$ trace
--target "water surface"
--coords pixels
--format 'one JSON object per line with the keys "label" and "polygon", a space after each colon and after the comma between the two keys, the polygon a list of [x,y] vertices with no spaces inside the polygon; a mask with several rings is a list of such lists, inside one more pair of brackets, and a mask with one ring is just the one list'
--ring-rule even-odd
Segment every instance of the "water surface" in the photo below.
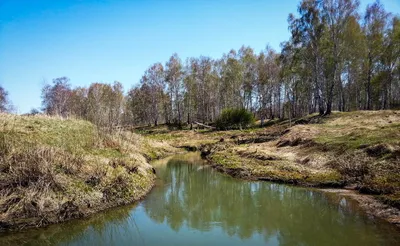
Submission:
{"label": "water surface", "polygon": [[0,245],[148,245],[183,245],[300,245],[400,245],[400,234],[398,229],[383,221],[368,217],[358,208],[356,203],[336,194],[328,194],[315,190],[265,182],[253,182],[241,181],[221,174],[204,165],[198,154],[188,154],[155,162],[158,178],[156,186],[145,200],[133,205],[110,210],[82,220],[76,220],[46,228],[30,230],[20,233],[0,234]]}

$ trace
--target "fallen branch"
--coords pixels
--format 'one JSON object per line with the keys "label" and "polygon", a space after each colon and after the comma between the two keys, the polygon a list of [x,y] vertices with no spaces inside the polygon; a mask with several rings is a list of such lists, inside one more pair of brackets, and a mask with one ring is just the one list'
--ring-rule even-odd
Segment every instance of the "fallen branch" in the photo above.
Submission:
{"label": "fallen branch", "polygon": [[195,122],[193,123],[203,127],[210,129],[216,129],[216,127],[206,125],[198,122]]}

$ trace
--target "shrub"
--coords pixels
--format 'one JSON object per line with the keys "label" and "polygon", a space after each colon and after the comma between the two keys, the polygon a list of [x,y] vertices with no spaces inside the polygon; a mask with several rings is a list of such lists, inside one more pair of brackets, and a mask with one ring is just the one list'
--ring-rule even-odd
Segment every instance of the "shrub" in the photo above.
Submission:
{"label": "shrub", "polygon": [[243,108],[239,109],[226,109],[224,110],[216,121],[216,127],[221,130],[234,129],[240,129],[245,128],[249,126],[254,123],[254,118],[252,113]]}

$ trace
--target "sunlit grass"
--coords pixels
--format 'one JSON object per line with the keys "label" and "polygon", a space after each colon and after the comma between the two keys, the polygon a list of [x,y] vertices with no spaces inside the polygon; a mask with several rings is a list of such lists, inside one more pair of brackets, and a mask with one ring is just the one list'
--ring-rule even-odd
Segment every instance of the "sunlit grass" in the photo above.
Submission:
{"label": "sunlit grass", "polygon": [[84,216],[109,207],[131,202],[143,197],[152,186],[155,177],[145,157],[150,157],[157,158],[172,150],[168,145],[154,143],[136,134],[128,132],[109,132],[102,129],[98,129],[92,124],[87,121],[44,116],[22,116],[7,114],[0,114],[0,205],[2,209],[0,213],[0,222],[11,228],[17,228],[21,226],[39,226]]}

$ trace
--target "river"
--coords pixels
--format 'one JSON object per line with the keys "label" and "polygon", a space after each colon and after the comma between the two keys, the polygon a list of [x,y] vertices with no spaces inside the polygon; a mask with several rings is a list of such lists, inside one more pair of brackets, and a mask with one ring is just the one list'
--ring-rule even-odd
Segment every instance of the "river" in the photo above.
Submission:
{"label": "river", "polygon": [[303,188],[265,182],[241,181],[219,173],[207,166],[197,152],[161,160],[153,163],[156,169],[158,178],[155,187],[144,200],[133,205],[121,207],[100,213],[86,219],[75,220],[45,228],[27,230],[23,232],[0,234],[0,245],[30,245],[34,246],[51,245],[144,245],[148,246],[159,245],[180,245],[184,246],[193,245],[323,245],[400,245],[400,234],[398,228],[382,220],[369,217],[357,207],[357,203],[347,198],[313,189]]}

